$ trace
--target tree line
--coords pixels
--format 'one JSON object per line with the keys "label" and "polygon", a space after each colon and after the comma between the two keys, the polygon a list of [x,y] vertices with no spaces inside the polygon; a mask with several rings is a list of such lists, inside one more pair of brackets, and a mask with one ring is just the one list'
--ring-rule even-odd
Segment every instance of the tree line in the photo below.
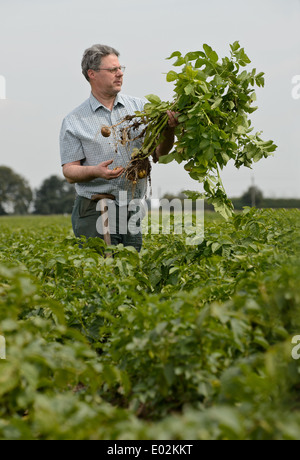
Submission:
{"label": "tree line", "polygon": [[15,172],[11,168],[4,166],[0,166],[0,215],[5,215],[16,214],[20,215],[31,214],[39,214],[43,215],[52,214],[63,214],[71,212],[75,196],[75,191],[74,186],[70,184],[63,178],[53,175],[43,181],[39,188],[32,190],[27,180]]}
{"label": "tree line", "polygon": [[[258,187],[254,186],[250,186],[246,192],[239,197],[232,197],[231,200],[234,206],[234,210],[241,210],[245,207],[268,208],[295,208],[300,209],[300,199],[294,198],[272,198],[264,197],[263,193]],[[182,192],[177,195],[171,194],[166,194],[162,197],[171,201],[174,199],[179,199],[183,201],[186,197],[183,192]],[[204,201],[204,209],[207,210],[214,211],[214,206]]]}
{"label": "tree line", "polygon": [[[72,210],[73,204],[75,197],[75,190],[74,185],[70,184],[62,177],[53,175],[43,181],[39,188],[32,190],[27,180],[15,172],[11,168],[4,166],[0,166],[0,215],[19,214],[17,215],[34,214],[46,215],[53,214],[70,214]],[[300,208],[300,199],[268,198],[264,197],[262,191],[255,186],[251,186],[241,197],[236,198],[232,198],[235,209],[239,210],[246,206],[261,208]],[[166,194],[162,197],[171,200],[175,198],[184,199],[185,195],[181,193],[178,195]],[[205,210],[213,210],[213,207],[205,202]]]}

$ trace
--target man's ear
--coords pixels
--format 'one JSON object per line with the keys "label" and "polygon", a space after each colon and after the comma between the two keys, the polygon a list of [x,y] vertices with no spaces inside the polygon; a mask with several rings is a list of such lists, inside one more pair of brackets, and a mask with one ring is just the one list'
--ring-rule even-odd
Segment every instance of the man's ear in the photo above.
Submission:
{"label": "man's ear", "polygon": [[94,78],[95,74],[95,71],[91,69],[88,69],[87,73],[90,80]]}

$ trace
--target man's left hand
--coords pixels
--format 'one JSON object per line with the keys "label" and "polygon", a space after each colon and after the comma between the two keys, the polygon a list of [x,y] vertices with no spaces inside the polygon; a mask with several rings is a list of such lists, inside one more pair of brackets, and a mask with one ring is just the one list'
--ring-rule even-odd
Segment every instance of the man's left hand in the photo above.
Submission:
{"label": "man's left hand", "polygon": [[167,113],[169,118],[168,122],[168,126],[171,128],[175,128],[179,124],[178,119],[179,113],[177,112],[169,111],[168,109]]}

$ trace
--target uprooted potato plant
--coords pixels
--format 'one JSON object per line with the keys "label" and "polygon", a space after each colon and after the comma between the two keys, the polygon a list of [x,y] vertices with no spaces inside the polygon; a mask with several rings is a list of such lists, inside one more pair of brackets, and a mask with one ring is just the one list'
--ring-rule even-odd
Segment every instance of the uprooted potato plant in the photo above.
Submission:
{"label": "uprooted potato plant", "polygon": [[183,56],[179,51],[174,51],[168,59],[177,58],[173,64],[179,71],[172,70],[167,73],[167,81],[174,83],[174,96],[171,102],[161,101],[159,97],[153,94],[146,96],[149,102],[145,104],[143,111],[127,116],[116,125],[109,127],[102,127],[101,132],[106,138],[113,132],[118,144],[130,146],[130,143],[138,138],[144,138],[141,149],[133,149],[129,163],[124,173],[127,179],[135,184],[138,180],[150,175],[151,169],[149,159],[163,138],[168,121],[167,109],[177,113],[179,122],[175,132],[176,136],[175,149],[168,155],[161,157],[160,162],[168,163],[174,160],[183,164],[190,177],[203,185],[204,193],[192,193],[191,196],[205,197],[224,217],[232,216],[233,206],[227,195],[221,180],[220,171],[231,159],[237,169],[243,166],[251,168],[252,164],[270,155],[277,149],[272,140],[266,141],[261,139],[261,133],[252,133],[250,116],[257,108],[252,105],[256,99],[255,86],[264,87],[264,74],[253,69],[249,71],[244,68],[251,62],[244,50],[236,40],[230,47],[230,57],[219,58],[216,52],[207,44],[203,44],[203,51],[189,52]]}

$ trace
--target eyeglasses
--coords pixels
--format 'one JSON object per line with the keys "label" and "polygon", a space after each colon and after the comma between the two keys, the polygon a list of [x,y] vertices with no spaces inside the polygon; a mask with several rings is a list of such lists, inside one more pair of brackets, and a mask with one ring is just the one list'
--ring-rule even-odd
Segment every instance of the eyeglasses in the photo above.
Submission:
{"label": "eyeglasses", "polygon": [[117,66],[119,67],[107,68],[101,68],[97,70],[97,72],[101,70],[106,70],[113,74],[115,74],[120,70],[121,70],[123,74],[125,71],[125,66]]}

